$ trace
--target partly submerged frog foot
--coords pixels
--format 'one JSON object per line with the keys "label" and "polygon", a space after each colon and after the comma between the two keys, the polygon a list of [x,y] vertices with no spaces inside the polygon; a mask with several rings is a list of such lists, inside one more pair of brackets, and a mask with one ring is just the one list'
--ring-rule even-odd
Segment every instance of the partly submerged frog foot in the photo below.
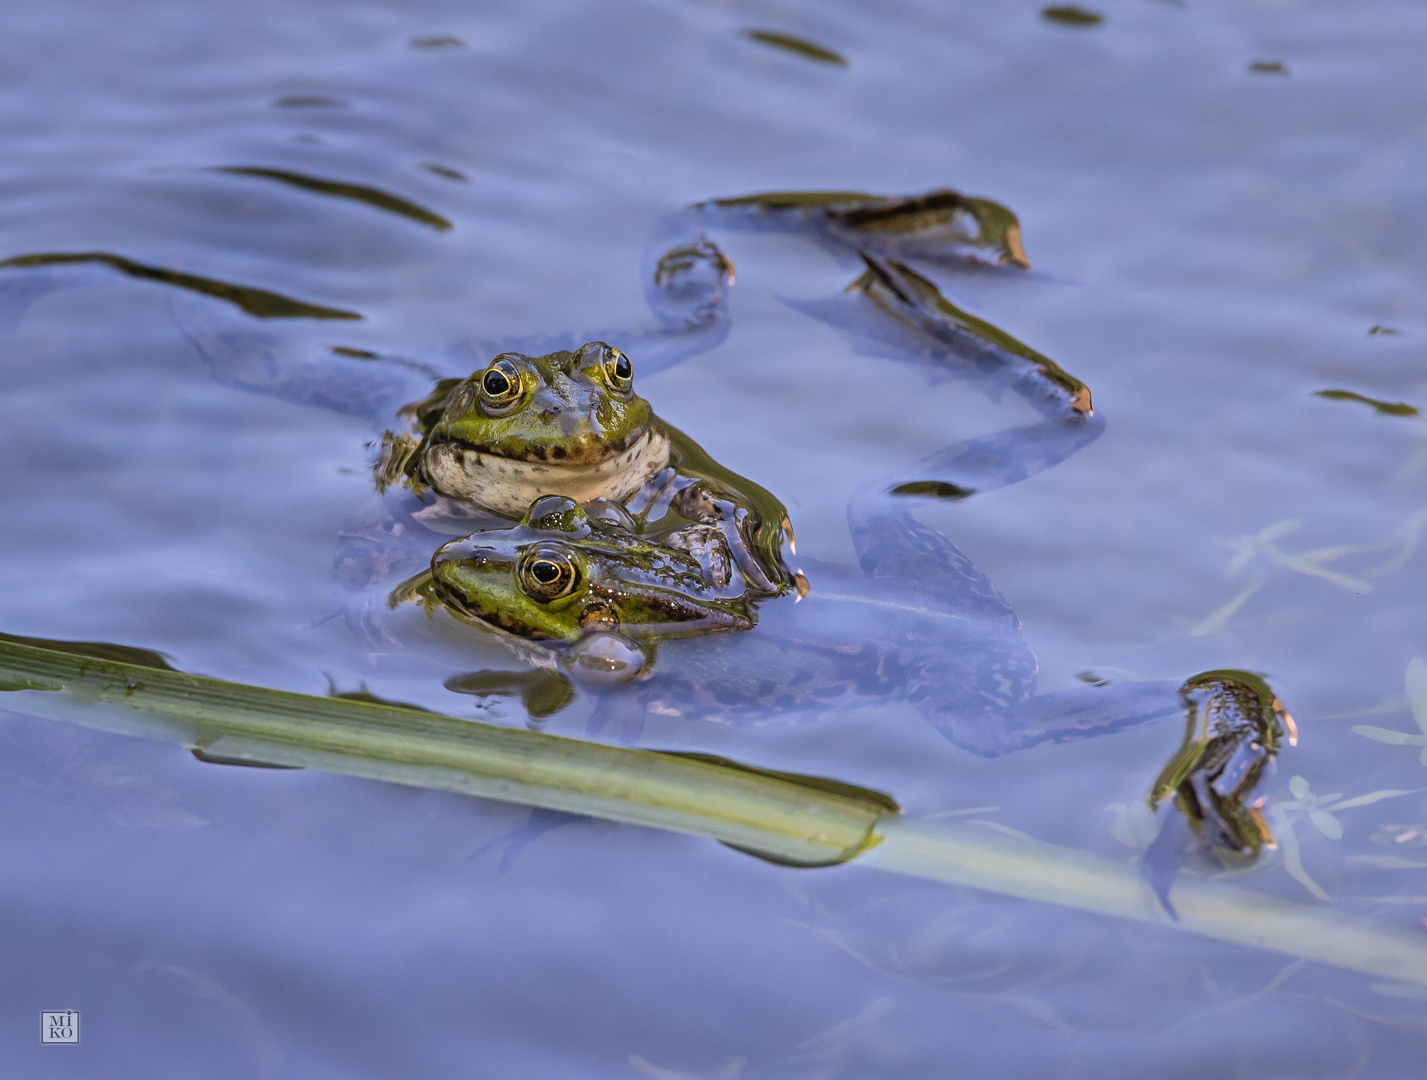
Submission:
{"label": "partly submerged frog foot", "polygon": [[728,291],[734,282],[735,272],[733,265],[716,244],[702,234],[662,251],[645,273],[646,299],[651,310],[663,325],[671,329],[683,330],[700,327],[725,314]]}
{"label": "partly submerged frog foot", "polygon": [[1258,786],[1271,768],[1284,737],[1296,745],[1296,726],[1274,692],[1260,676],[1244,671],[1222,669],[1199,674],[1185,681],[1179,692],[1187,717],[1182,744],[1156,778],[1148,798],[1151,809],[1170,797],[1208,850],[1227,866],[1241,866],[1256,859],[1264,847],[1274,847],[1273,836],[1262,812],[1263,797],[1255,797]]}

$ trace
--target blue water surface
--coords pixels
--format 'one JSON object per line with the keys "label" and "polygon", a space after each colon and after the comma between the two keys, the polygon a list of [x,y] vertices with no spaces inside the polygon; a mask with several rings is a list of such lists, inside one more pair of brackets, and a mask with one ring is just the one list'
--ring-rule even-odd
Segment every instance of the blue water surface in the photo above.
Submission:
{"label": "blue water surface", "polygon": [[[339,346],[414,357],[454,371],[473,342],[648,323],[639,266],[655,223],[689,201],[765,190],[834,188],[905,194],[945,186],[1003,201],[1020,215],[1032,272],[941,271],[947,296],[1040,350],[1091,385],[1107,434],[1065,463],[1006,489],[923,510],[995,583],[1021,618],[1046,691],[1235,667],[1264,673],[1303,732],[1265,787],[1271,810],[1299,775],[1316,795],[1409,791],[1336,814],[1342,837],[1288,808],[1300,873],[1273,852],[1235,883],[1422,932],[1427,925],[1427,775],[1416,748],[1365,738],[1355,725],[1419,734],[1403,684],[1410,660],[1427,655],[1427,421],[1316,393],[1335,389],[1427,410],[1424,109],[1427,9],[1406,0],[1096,0],[1097,26],[1048,21],[1037,3],[425,2],[53,2],[0,13],[0,256],[96,252],[361,315],[361,320],[274,319],[269,328],[292,355]],[[0,718],[0,1055],[6,1075],[50,1078],[934,1078],[1415,1077],[1427,1048],[1427,1008],[1419,991],[1267,952],[853,867],[795,872],[700,840],[335,776],[202,765],[181,749],[10,713]],[[369,421],[218,383],[177,322],[173,287],[91,262],[0,269],[0,632],[155,648],[182,670],[320,695],[333,685],[498,723],[524,724],[521,707],[447,692],[446,678],[517,661],[470,629],[406,608],[376,644],[332,618],[335,541],[371,498]],[[733,232],[718,238],[738,268],[730,336],[714,350],[638,383],[659,414],[787,502],[808,558],[853,561],[844,510],[856,488],[957,440],[1033,421],[1030,409],[858,350],[852,337],[798,310],[844,288],[849,266],[797,236]],[[984,761],[949,745],[906,704],[885,704],[802,724],[729,725],[651,716],[638,744],[700,750],[891,791],[913,815],[952,813],[1128,862],[1145,842],[1144,792],[1182,734],[1175,721]],[[285,171],[392,193],[450,226],[282,182],[229,167]],[[80,1047],[39,1045],[39,1010],[80,1009]],[[803,37],[846,58],[841,66],[749,38],[750,27]],[[583,738],[590,704],[579,701],[545,729]]]}

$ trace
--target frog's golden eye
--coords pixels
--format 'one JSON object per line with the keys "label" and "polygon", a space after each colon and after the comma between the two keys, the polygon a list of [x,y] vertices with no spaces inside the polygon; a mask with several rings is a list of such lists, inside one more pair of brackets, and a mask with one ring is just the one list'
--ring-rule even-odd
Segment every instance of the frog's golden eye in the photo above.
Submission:
{"label": "frog's golden eye", "polygon": [[497,414],[509,411],[517,404],[523,395],[523,384],[520,372],[511,361],[503,358],[496,358],[479,379],[479,392],[482,403],[488,411]]}
{"label": "frog's golden eye", "polygon": [[627,355],[618,349],[610,348],[605,354],[602,364],[604,376],[611,387],[622,394],[631,393],[633,385],[633,373],[632,364]]}
{"label": "frog's golden eye", "polygon": [[523,591],[532,598],[544,602],[552,601],[570,595],[579,584],[580,576],[578,568],[568,554],[558,548],[540,547],[529,552],[519,567],[519,579]]}

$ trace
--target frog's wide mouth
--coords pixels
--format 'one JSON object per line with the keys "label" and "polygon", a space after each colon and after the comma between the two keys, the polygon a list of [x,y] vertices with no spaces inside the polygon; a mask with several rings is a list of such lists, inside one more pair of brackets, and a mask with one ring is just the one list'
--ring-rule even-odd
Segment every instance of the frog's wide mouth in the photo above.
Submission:
{"label": "frog's wide mouth", "polygon": [[429,483],[443,496],[466,499],[505,515],[519,518],[538,497],[560,494],[582,503],[597,499],[624,501],[667,465],[670,457],[669,439],[661,426],[652,426],[622,449],[593,463],[574,464],[559,460],[529,460],[496,454],[455,442],[440,442],[426,449],[422,465]]}

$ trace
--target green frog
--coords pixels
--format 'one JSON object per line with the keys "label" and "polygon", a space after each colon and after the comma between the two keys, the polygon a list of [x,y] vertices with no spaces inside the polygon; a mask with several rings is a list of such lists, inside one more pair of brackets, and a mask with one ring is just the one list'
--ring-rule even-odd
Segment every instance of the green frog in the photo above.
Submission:
{"label": "green frog", "polygon": [[1115,730],[1182,711],[1178,687],[1172,683],[1126,683],[1036,695],[1036,659],[1022,639],[1019,620],[992,584],[949,539],[913,517],[906,500],[871,487],[854,499],[847,515],[860,562],[857,568],[805,561],[809,590],[801,599],[756,597],[737,577],[717,571],[721,558],[641,539],[617,506],[583,508],[569,498],[542,497],[516,527],[486,529],[442,546],[433,557],[429,574],[394,593],[393,601],[420,598],[492,633],[529,664],[599,695],[592,727],[615,723],[632,739],[648,714],[747,724],[819,716],[839,708],[874,702],[908,700],[946,739],[963,748],[988,757],[1032,745]]}
{"label": "green frog", "polygon": [[380,488],[400,480],[418,493],[427,487],[444,498],[466,501],[501,516],[519,518],[534,499],[549,493],[584,502],[597,500],[628,507],[636,530],[658,536],[694,522],[720,529],[734,564],[755,592],[775,596],[793,582],[780,553],[785,536],[791,536],[791,524],[781,503],[763,488],[718,466],[687,436],[660,420],[634,389],[634,363],[624,352],[598,340],[573,349],[536,357],[507,351],[465,379],[442,379],[428,397],[402,410],[411,423],[409,434],[387,432],[377,474]]}

